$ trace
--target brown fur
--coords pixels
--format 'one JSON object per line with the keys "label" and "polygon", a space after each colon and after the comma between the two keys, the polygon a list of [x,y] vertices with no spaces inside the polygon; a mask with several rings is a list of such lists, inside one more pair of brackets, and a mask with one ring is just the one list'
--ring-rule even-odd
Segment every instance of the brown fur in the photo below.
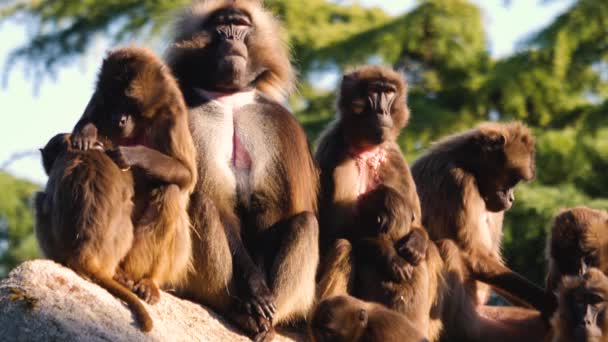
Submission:
{"label": "brown fur", "polygon": [[256,1],[239,0],[231,1],[208,0],[196,2],[177,22],[174,42],[167,53],[167,60],[178,80],[190,110],[190,128],[196,144],[198,156],[199,180],[191,202],[190,213],[196,232],[194,242],[194,270],[183,288],[183,294],[222,312],[255,340],[271,339],[274,326],[304,318],[313,306],[315,287],[314,277],[318,261],[318,227],[315,215],[317,208],[318,175],[303,130],[291,113],[280,104],[293,89],[294,74],[279,23]]}
{"label": "brown fur", "polygon": [[601,210],[597,210],[585,207],[577,207],[564,210],[557,215],[552,226],[551,233],[547,241],[547,255],[549,268],[546,291],[548,296],[553,296],[559,285],[563,276],[574,276],[584,274],[588,267],[596,267],[604,272],[608,272],[608,212]]}
{"label": "brown fur", "polygon": [[470,270],[459,247],[452,240],[444,239],[437,242],[437,247],[441,256],[442,264],[440,268],[444,282],[440,282],[435,290],[440,299],[439,305],[441,318],[443,325],[442,340],[449,341],[536,341],[542,339],[546,332],[546,324],[541,320],[539,312],[528,309],[512,307],[496,307],[476,305],[470,298],[475,295],[476,288],[470,282],[471,275]]}
{"label": "brown fur", "polygon": [[608,212],[584,207],[577,207],[561,211],[555,218],[547,244],[547,255],[549,266],[549,271],[547,279],[547,291],[553,291],[557,289],[562,277],[566,275],[573,276],[584,274],[587,267],[596,267],[604,272],[608,272]]}
{"label": "brown fur", "polygon": [[[176,82],[165,65],[149,51],[141,48],[122,48],[109,53],[101,68],[95,92],[82,118],[76,126],[74,135],[81,139],[106,141],[114,151],[114,159],[128,167],[132,167],[135,179],[135,210],[133,216],[135,224],[135,233],[133,247],[121,264],[122,271],[118,278],[125,284],[134,286],[134,290],[148,302],[154,303],[159,300],[159,287],[179,285],[185,278],[190,264],[191,248],[190,225],[187,206],[196,181],[195,150],[188,128],[186,107]],[[119,137],[118,129],[111,121],[110,114],[124,112],[134,117],[135,133],[127,138]]]}
{"label": "brown fur", "polygon": [[[401,76],[392,70],[375,66],[366,66],[344,76],[338,103],[339,117],[329,127],[321,137],[316,156],[321,169],[322,183],[321,208],[321,244],[326,252],[319,274],[319,295],[321,299],[334,295],[351,294],[364,300],[381,303],[402,313],[432,340],[438,339],[441,328],[440,316],[431,313],[437,311],[438,297],[435,292],[440,281],[441,263],[439,255],[435,248],[428,249],[428,234],[420,226],[420,207],[415,187],[406,162],[395,140],[409,119],[409,111],[406,105],[407,86]],[[386,159],[378,168],[379,183],[364,193],[358,193],[362,175],[356,162],[357,151],[379,149],[386,151]],[[388,126],[379,139],[375,135],[376,124],[385,118],[372,104],[377,92],[374,87],[379,82],[393,86],[395,96],[391,106],[383,109],[392,119],[392,127]]]}
{"label": "brown fur", "polygon": [[309,327],[309,335],[312,342],[355,342],[359,341],[376,342],[417,342],[428,341],[416,325],[403,316],[378,304],[365,302],[349,296],[335,296],[327,299],[317,305],[312,317]]}
{"label": "brown fur", "polygon": [[[321,134],[315,156],[321,172],[320,221],[322,250],[339,238],[351,238],[350,234],[355,231],[354,227],[358,221],[355,214],[358,199],[357,186],[360,177],[355,158],[352,153],[353,148],[357,150],[373,147],[378,147],[386,152],[386,160],[380,167],[378,171],[380,183],[393,188],[408,200],[413,206],[415,221],[420,222],[420,206],[416,193],[416,189],[407,164],[395,140],[409,119],[409,111],[406,105],[407,86],[401,76],[390,69],[374,66],[367,66],[358,69],[344,76],[338,103],[339,114],[335,121]],[[371,111],[366,105],[368,100],[367,87],[375,81],[383,81],[396,87],[395,98],[389,111],[393,120],[393,127],[383,138],[381,143],[364,142],[365,130],[376,124],[373,117],[369,116],[371,121],[363,125],[356,118],[363,116]]]}
{"label": "brown fur", "polygon": [[69,135],[60,134],[56,136],[41,150],[45,169],[49,178],[44,192],[37,192],[35,200],[36,220],[35,229],[36,237],[43,255],[67,266],[96,282],[118,298],[126,302],[136,315],[144,332],[152,329],[153,323],[146,309],[135,295],[128,289],[113,279],[120,261],[125,257],[132,245],[133,237],[133,226],[131,222],[133,187],[133,181],[130,173],[121,171],[102,151],[93,150],[85,152],[69,150]]}
{"label": "brown fur", "polygon": [[[530,303],[539,309],[543,309],[545,303],[539,300],[541,290],[514,273],[505,266],[500,253],[504,210],[510,208],[512,200],[508,198],[518,181],[532,179],[534,175],[534,139],[526,127],[519,123],[502,124],[498,123],[486,123],[473,130],[446,138],[437,143],[411,167],[418,190],[423,210],[423,223],[433,240],[446,238],[453,239],[466,255],[471,265],[474,277],[492,284],[494,288],[512,296],[508,298],[521,304]],[[487,290],[478,283],[479,291],[475,300],[479,304],[483,304],[487,298]]]}
{"label": "brown fur", "polygon": [[190,56],[195,55],[209,43],[211,39],[208,33],[200,30],[201,24],[208,20],[211,15],[219,9],[234,6],[243,10],[249,14],[256,29],[250,40],[250,57],[267,70],[255,80],[253,87],[272,99],[280,102],[285,101],[295,88],[295,73],[290,62],[286,39],[287,35],[279,21],[269,12],[262,7],[261,1],[249,0],[239,0],[235,1],[223,0],[203,0],[197,2],[186,10],[176,22],[174,43],[168,51],[167,61],[182,84],[191,84],[192,71],[197,69],[198,62],[190,60]]}
{"label": "brown fur", "polygon": [[[565,277],[559,291],[559,307],[551,322],[553,328],[552,333],[546,340],[556,342],[597,342],[608,341],[608,279],[600,269],[590,268],[587,273],[580,277]],[[586,316],[586,313],[592,314]]]}
{"label": "brown fur", "polygon": [[[468,277],[463,283],[467,296],[461,300],[472,301],[472,304],[456,303],[463,306],[484,305],[489,293],[487,288],[477,280],[487,283],[509,300],[525,306],[531,304],[538,309],[545,310],[549,307],[542,290],[506,267],[500,254],[504,211],[512,205],[513,188],[521,180],[531,180],[535,174],[534,151],[534,139],[528,129],[520,123],[485,123],[475,129],[448,137],[433,145],[429,151],[413,164],[412,171],[422,206],[422,221],[432,240],[450,239],[457,245],[466,265],[467,272],[460,275]],[[514,329],[513,336],[518,335]]]}

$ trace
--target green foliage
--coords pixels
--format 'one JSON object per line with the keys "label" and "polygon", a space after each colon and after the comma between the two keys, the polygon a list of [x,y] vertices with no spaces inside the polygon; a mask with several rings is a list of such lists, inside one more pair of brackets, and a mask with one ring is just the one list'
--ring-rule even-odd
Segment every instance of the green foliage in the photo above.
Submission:
{"label": "green foliage", "polygon": [[20,262],[37,257],[38,253],[37,247],[33,231],[33,222],[32,199],[34,193],[39,187],[31,183],[19,180],[3,172],[0,172],[0,211],[0,278],[6,275],[9,270]]}
{"label": "green foliage", "polygon": [[[419,0],[415,9],[398,16],[391,16],[376,8],[368,8],[349,2],[322,0],[297,1],[266,0],[267,6],[283,19],[301,78],[299,93],[291,98],[289,104],[303,124],[310,139],[314,140],[334,114],[335,92],[319,85],[328,75],[338,80],[340,73],[358,64],[372,62],[403,68],[408,78],[410,93],[408,100],[412,113],[411,121],[399,141],[409,161],[413,160],[434,140],[443,135],[467,129],[484,120],[522,120],[534,129],[537,137],[538,178],[535,182],[518,187],[516,206],[506,214],[504,255],[513,267],[538,283],[543,283],[545,262],[543,253],[547,229],[559,208],[583,204],[608,210],[608,91],[608,37],[607,33],[608,2],[601,0],[580,0],[546,27],[528,40],[516,54],[499,59],[490,58],[480,9],[467,0]],[[90,50],[98,36],[106,37],[114,44],[133,38],[166,40],[171,17],[188,1],[96,0],[75,1],[8,0],[0,10],[0,18],[21,18],[31,29],[31,40],[11,54],[10,63],[22,61],[39,76],[55,70]],[[0,185],[9,184],[0,197],[0,251],[0,265],[9,266],[33,255],[34,240],[31,234],[31,214],[28,201],[35,186],[23,184],[0,174]],[[2,253],[1,241],[9,241],[9,251]]]}

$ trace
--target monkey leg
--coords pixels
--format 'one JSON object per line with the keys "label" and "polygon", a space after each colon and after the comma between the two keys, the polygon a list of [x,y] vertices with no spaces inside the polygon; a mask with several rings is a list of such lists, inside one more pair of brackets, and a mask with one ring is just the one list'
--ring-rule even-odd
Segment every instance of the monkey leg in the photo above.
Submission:
{"label": "monkey leg", "polygon": [[291,321],[306,317],[312,308],[314,303],[316,286],[315,277],[319,260],[318,241],[319,231],[317,220],[314,214],[309,212],[303,212],[277,224],[266,233],[275,238],[269,243],[275,248],[267,250],[271,252],[276,251],[270,261],[271,266],[268,271],[269,285],[275,299],[276,311],[273,317],[273,325]]}
{"label": "monkey leg", "polygon": [[230,248],[229,238],[236,239],[228,224],[223,221],[216,206],[209,197],[199,192],[192,199],[190,205],[190,215],[193,224],[192,243],[192,270],[189,274],[186,283],[179,288],[182,294],[223,313],[230,311],[233,301],[233,295],[237,293],[233,279],[233,255]]}
{"label": "monkey leg", "polygon": [[353,253],[351,243],[345,239],[340,239],[335,241],[333,245],[328,248],[320,263],[318,272],[319,278],[317,289],[317,297],[319,301],[335,296],[348,294],[351,287],[351,283],[353,279]]}

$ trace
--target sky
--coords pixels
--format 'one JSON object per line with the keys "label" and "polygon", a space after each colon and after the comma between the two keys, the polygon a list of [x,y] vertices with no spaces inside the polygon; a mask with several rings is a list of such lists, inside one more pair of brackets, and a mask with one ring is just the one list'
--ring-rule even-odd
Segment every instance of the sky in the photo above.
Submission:
{"label": "sky", "polygon": [[[71,131],[86,105],[94,88],[95,77],[105,51],[109,46],[101,39],[88,54],[71,65],[61,69],[54,80],[46,79],[35,94],[32,80],[25,76],[22,64],[11,72],[7,85],[0,87],[0,116],[3,122],[0,126],[0,169],[4,169],[17,176],[41,184],[46,180],[37,149],[42,147],[54,134]],[[509,6],[504,5],[505,0],[472,0],[483,10],[485,27],[490,43],[490,50],[493,56],[499,57],[507,56],[516,50],[519,42],[545,26],[572,4],[573,0],[554,1],[544,5],[540,5],[541,0],[512,0]],[[0,70],[4,67],[7,55],[14,49],[24,44],[28,38],[23,26],[13,22],[0,23]],[[367,6],[380,6],[388,12],[395,15],[403,13],[415,6],[416,0],[360,0],[359,2]],[[7,165],[7,161],[23,154],[24,156]]]}

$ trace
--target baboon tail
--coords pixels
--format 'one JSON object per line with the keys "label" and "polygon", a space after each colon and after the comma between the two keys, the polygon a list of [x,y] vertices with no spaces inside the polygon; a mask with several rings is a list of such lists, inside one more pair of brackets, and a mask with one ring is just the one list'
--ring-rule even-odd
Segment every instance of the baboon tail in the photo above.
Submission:
{"label": "baboon tail", "polygon": [[134,312],[140,324],[140,329],[144,332],[149,332],[153,327],[153,321],[144,305],[136,295],[127,288],[113,279],[101,276],[103,277],[94,277],[94,279],[100,286],[104,288],[116,297],[127,303],[128,307]]}

